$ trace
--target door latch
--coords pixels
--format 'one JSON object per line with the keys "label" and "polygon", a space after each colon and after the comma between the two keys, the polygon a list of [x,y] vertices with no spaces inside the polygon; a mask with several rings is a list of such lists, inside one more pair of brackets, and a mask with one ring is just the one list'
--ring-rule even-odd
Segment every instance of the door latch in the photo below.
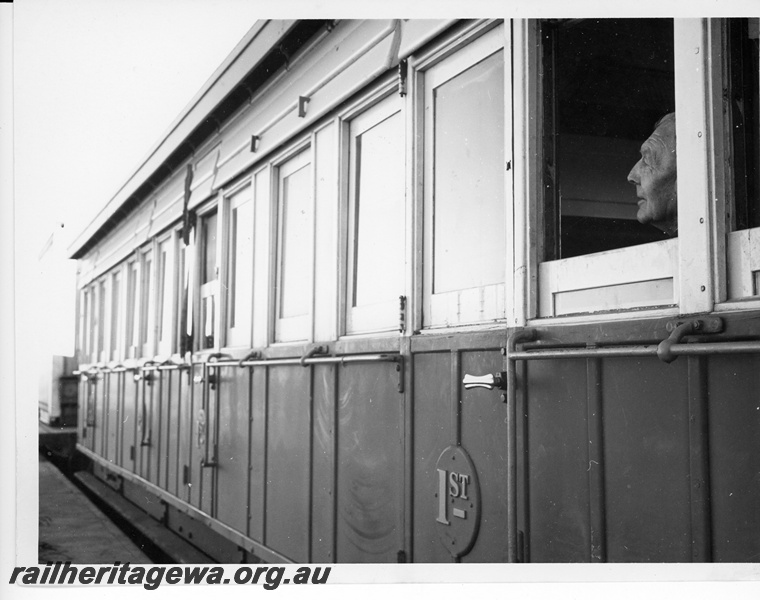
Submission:
{"label": "door latch", "polygon": [[490,390],[496,389],[507,390],[507,379],[505,371],[498,373],[490,374],[479,376],[465,374],[463,381],[464,389],[482,388]]}

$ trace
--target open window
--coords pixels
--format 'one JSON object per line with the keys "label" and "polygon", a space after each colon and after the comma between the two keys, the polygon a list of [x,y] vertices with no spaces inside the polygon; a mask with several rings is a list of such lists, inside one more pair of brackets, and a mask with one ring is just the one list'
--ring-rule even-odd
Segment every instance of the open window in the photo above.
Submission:
{"label": "open window", "polygon": [[200,292],[199,312],[200,316],[200,325],[198,333],[198,344],[197,348],[201,350],[214,348],[216,344],[216,325],[218,306],[218,286],[217,239],[218,212],[215,206],[211,211],[207,212],[200,216],[199,272]]}
{"label": "open window", "polygon": [[398,327],[399,297],[405,294],[405,233],[406,209],[405,196],[405,129],[402,99],[398,94],[392,94],[350,120],[347,127],[348,171],[348,234],[346,304],[346,333],[358,333],[393,330]]}
{"label": "open window", "polygon": [[226,198],[228,223],[226,267],[226,324],[227,334],[226,345],[230,347],[237,346],[249,346],[251,342],[251,328],[253,277],[253,239],[254,217],[252,189],[250,181],[236,189]]}
{"label": "open window", "polygon": [[311,151],[306,149],[277,167],[277,245],[275,295],[275,342],[288,342],[309,340],[310,335],[310,318],[312,309],[313,255],[313,188],[311,158]]}
{"label": "open window", "polygon": [[[543,75],[536,83],[536,144],[538,189],[535,210],[537,224],[542,232],[538,250],[539,271],[538,316],[557,316],[622,309],[670,306],[678,303],[678,264],[675,161],[675,121],[667,144],[657,145],[654,157],[650,137],[675,112],[674,29],[671,19],[583,19],[579,20],[548,20],[538,23],[539,57]],[[653,212],[653,196],[639,175],[641,169],[662,172],[661,197],[668,197],[668,211]]]}
{"label": "open window", "polygon": [[188,348],[188,312],[191,312],[189,304],[189,300],[192,296],[189,287],[189,276],[187,262],[187,248],[183,242],[181,236],[181,231],[177,231],[177,244],[175,248],[177,258],[175,264],[176,268],[175,277],[176,292],[174,296],[174,343],[172,348],[173,352],[183,354]]}
{"label": "open window", "polygon": [[505,284],[507,243],[506,196],[505,124],[505,70],[510,61],[505,56],[503,26],[499,26],[454,52],[435,59],[430,66],[423,66],[420,75],[424,134],[423,167],[424,204],[423,209],[423,323],[425,327],[447,326],[486,322],[505,317]]}
{"label": "open window", "polygon": [[727,120],[729,165],[733,168],[729,178],[729,197],[733,199],[733,207],[728,216],[730,227],[727,243],[728,265],[728,299],[736,299],[760,295],[760,102],[757,83],[760,78],[759,41],[760,18],[746,19],[726,19],[724,31],[725,45],[728,51],[724,53],[724,85],[729,101]]}

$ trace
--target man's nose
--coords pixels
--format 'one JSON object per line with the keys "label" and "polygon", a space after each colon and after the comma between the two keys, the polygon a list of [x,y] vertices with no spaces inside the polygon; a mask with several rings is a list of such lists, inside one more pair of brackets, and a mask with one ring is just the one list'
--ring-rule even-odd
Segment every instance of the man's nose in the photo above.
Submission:
{"label": "man's nose", "polygon": [[640,182],[639,172],[640,160],[634,166],[629,173],[627,177],[628,182],[634,185],[638,185]]}

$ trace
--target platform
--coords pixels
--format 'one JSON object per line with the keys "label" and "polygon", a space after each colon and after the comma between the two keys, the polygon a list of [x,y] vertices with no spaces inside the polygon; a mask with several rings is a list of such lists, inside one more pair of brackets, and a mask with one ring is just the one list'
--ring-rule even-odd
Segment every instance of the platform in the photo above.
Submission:
{"label": "platform", "polygon": [[118,528],[70,481],[40,453],[39,461],[39,563],[50,561],[70,561],[75,564],[112,564],[116,562],[136,564],[152,564],[151,560]]}

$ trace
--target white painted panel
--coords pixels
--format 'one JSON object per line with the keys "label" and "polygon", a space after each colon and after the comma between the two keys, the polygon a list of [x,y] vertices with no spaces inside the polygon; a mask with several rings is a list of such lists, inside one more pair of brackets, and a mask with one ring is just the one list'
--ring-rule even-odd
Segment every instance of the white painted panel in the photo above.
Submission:
{"label": "white painted panel", "polygon": [[[674,280],[677,269],[677,238],[660,242],[542,263],[539,267],[539,317],[555,316],[555,295],[580,290],[596,290],[595,294],[606,294],[605,288],[617,286],[618,292],[610,291],[610,298],[617,294],[629,307],[660,305],[665,293],[663,286],[656,286],[650,290],[655,295],[652,299],[642,298],[636,295],[646,290],[646,286],[639,285],[626,289],[625,284],[667,280]],[[591,312],[601,310],[593,296],[582,295],[570,296],[574,312]],[[673,301],[665,304],[677,303],[678,298],[678,284],[674,281],[671,297]],[[585,309],[580,303],[584,297],[588,298],[589,304]],[[634,294],[629,298],[619,295],[629,290]],[[642,304],[630,303],[638,297]]]}
{"label": "white painted panel", "polygon": [[707,93],[709,86],[708,76],[709,56],[705,43],[707,19],[674,19],[675,98],[678,114],[676,125],[678,178],[677,183],[680,257],[678,274],[680,293],[680,308],[682,313],[709,312],[713,307],[713,293],[714,281],[711,271],[713,263],[713,247],[711,237],[713,214],[711,207],[710,157],[708,116],[709,108]]}
{"label": "white painted panel", "polygon": [[254,200],[255,204],[254,223],[253,298],[253,347],[265,347],[270,340],[269,327],[270,320],[269,315],[270,299],[271,239],[272,224],[271,217],[270,176],[270,169],[268,168],[254,174]]}
{"label": "white painted panel", "polygon": [[760,228],[732,232],[728,236],[727,252],[728,268],[728,277],[729,299],[736,299],[748,297],[760,294],[760,288],[757,283],[760,278]]}
{"label": "white painted panel", "polygon": [[401,26],[401,39],[399,45],[398,56],[402,59],[408,57],[411,53],[443,31],[455,22],[455,20],[437,19],[403,19],[400,24]]}
{"label": "white painted panel", "polygon": [[314,328],[314,341],[334,340],[337,336],[337,311],[338,217],[339,194],[338,189],[338,137],[336,124],[332,124],[316,133],[315,153],[316,185],[315,216]]}
{"label": "white painted panel", "polygon": [[671,305],[675,304],[673,278],[622,284],[603,287],[554,293],[554,315],[558,316],[574,314],[628,309],[633,308]]}

